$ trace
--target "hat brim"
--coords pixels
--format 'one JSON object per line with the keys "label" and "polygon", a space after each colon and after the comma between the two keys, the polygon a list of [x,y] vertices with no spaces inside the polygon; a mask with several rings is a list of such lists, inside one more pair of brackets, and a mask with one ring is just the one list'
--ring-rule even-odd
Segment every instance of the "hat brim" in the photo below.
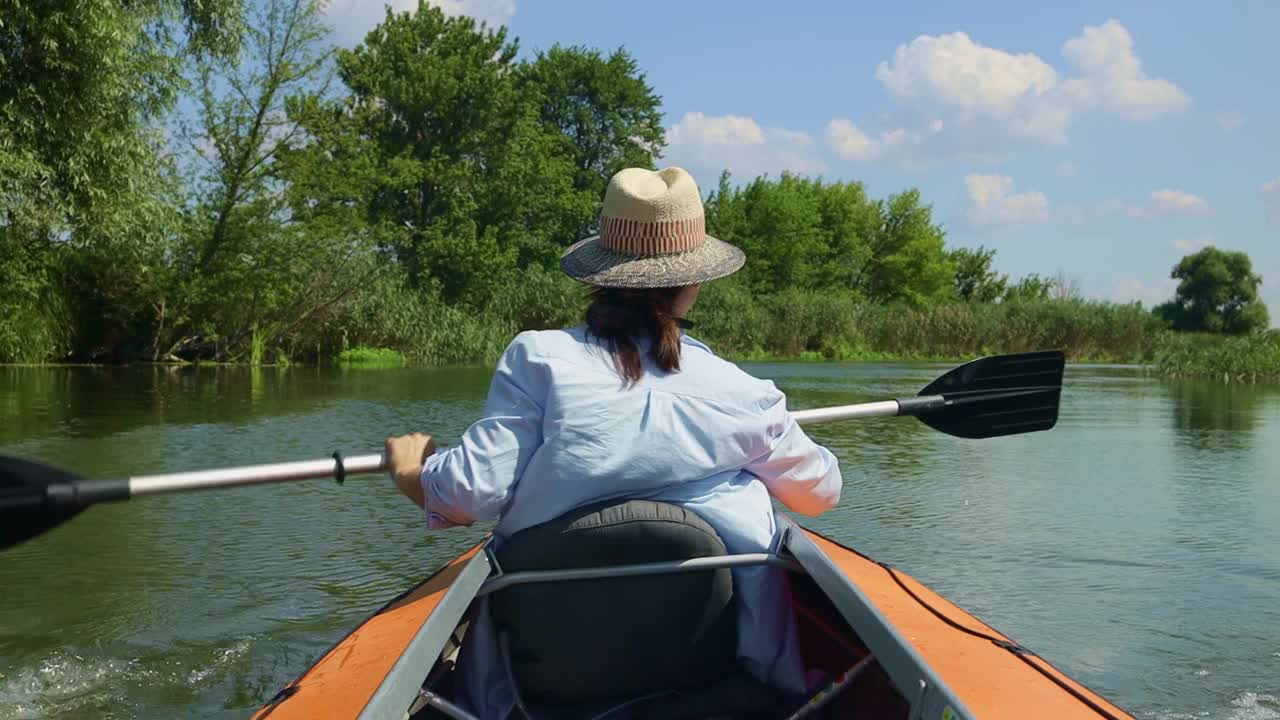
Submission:
{"label": "hat brim", "polygon": [[615,252],[600,245],[599,236],[590,237],[573,244],[561,256],[561,267],[572,278],[594,286],[643,289],[650,288],[683,287],[730,276],[745,264],[745,255],[739,248],[708,235],[697,248],[686,252],[655,256],[637,257]]}

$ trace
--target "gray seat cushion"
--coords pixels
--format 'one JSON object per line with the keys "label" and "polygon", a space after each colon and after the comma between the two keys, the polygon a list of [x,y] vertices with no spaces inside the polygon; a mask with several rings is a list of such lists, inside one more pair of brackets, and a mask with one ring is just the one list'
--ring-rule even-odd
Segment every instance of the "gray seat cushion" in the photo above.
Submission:
{"label": "gray seat cushion", "polygon": [[[634,697],[653,692],[702,686],[724,679],[738,670],[736,658],[737,631],[731,571],[723,569],[684,573],[516,585],[494,594],[491,600],[493,619],[508,639],[513,671],[522,695],[534,703],[573,704]],[[726,555],[725,545],[712,528],[696,514],[674,505],[642,500],[606,502],[580,508],[546,523],[526,529],[508,538],[496,556],[504,572],[610,566]]]}

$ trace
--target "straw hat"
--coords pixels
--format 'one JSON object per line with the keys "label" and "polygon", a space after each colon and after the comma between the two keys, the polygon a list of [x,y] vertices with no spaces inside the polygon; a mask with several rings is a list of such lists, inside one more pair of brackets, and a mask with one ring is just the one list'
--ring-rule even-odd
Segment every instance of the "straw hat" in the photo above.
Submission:
{"label": "straw hat", "polygon": [[582,282],[601,287],[636,288],[683,287],[727,276],[741,268],[746,258],[740,249],[706,234],[701,196],[692,175],[680,168],[670,167],[655,171],[638,168],[623,169],[612,177],[608,186],[600,219],[600,234],[578,242],[566,250],[561,259],[561,267],[568,275]]}

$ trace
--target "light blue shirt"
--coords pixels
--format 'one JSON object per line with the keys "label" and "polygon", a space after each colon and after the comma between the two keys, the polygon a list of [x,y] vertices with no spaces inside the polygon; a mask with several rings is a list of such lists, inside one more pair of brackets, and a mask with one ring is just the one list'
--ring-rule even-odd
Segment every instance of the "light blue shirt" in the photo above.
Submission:
{"label": "light blue shirt", "polygon": [[[667,501],[687,507],[717,529],[731,554],[772,550],[777,530],[770,495],[800,514],[816,515],[837,505],[843,481],[834,455],[808,438],[788,412],[785,395],[770,381],[754,378],[687,335],[682,335],[680,370],[666,374],[647,357],[647,343],[640,344],[646,374],[635,385],[624,384],[606,348],[581,326],[565,330],[521,332],[498,361],[482,417],[467,429],[458,445],[428,456],[421,477],[429,526],[435,529],[495,520],[499,539],[593,501],[625,497]],[[759,678],[798,692],[804,689],[783,574],[758,566],[733,570],[741,630],[739,654]],[[473,698],[473,710],[484,717],[505,712],[507,696],[493,687],[496,677],[486,670],[473,687],[489,699]]]}
{"label": "light blue shirt", "polygon": [[647,498],[721,508],[730,532],[771,537],[773,524],[769,493],[800,514],[815,515],[833,507],[840,497],[841,475],[833,454],[811,441],[788,413],[785,396],[771,381],[758,379],[714,355],[705,345],[683,334],[680,370],[668,374],[656,369],[645,353],[645,374],[635,386],[625,387],[607,351],[580,326],[566,330],[521,332],[498,361],[483,414],[464,434],[459,445],[428,457],[422,477],[431,528],[497,520],[496,533],[504,536],[554,518],[577,506],[616,497]]}

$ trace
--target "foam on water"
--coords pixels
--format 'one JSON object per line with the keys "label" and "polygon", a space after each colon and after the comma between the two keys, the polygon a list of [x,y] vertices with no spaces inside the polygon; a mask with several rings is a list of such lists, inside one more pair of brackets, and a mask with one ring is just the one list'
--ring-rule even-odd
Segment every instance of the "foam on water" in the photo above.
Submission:
{"label": "foam on water", "polygon": [[29,666],[7,673],[0,673],[0,720],[31,720],[44,717],[56,708],[59,714],[67,714],[94,706],[107,706],[120,698],[120,680],[137,672],[137,661],[105,658],[85,658],[74,654],[56,653]]}
{"label": "foam on water", "polygon": [[[0,720],[36,720],[54,715],[61,716],[84,714],[97,718],[130,717],[130,692],[149,686],[186,687],[195,690],[210,686],[236,670],[235,665],[249,654],[251,639],[241,639],[228,646],[214,650],[209,661],[194,668],[185,667],[177,660],[158,661],[154,658],[86,657],[75,653],[57,652],[11,672],[0,672]],[[174,669],[157,670],[157,665]]]}
{"label": "foam on water", "polygon": [[1264,693],[1250,692],[1243,692],[1231,701],[1229,710],[1217,711],[1180,712],[1170,711],[1140,715],[1140,717],[1152,720],[1280,720],[1280,701],[1276,696]]}
{"label": "foam on water", "polygon": [[1233,710],[1229,716],[1230,720],[1280,720],[1280,701],[1274,695],[1251,692],[1246,692],[1232,701]]}
{"label": "foam on water", "polygon": [[188,684],[194,687],[198,687],[211,678],[227,670],[249,652],[250,642],[247,638],[217,652],[209,667],[191,670],[188,677]]}

